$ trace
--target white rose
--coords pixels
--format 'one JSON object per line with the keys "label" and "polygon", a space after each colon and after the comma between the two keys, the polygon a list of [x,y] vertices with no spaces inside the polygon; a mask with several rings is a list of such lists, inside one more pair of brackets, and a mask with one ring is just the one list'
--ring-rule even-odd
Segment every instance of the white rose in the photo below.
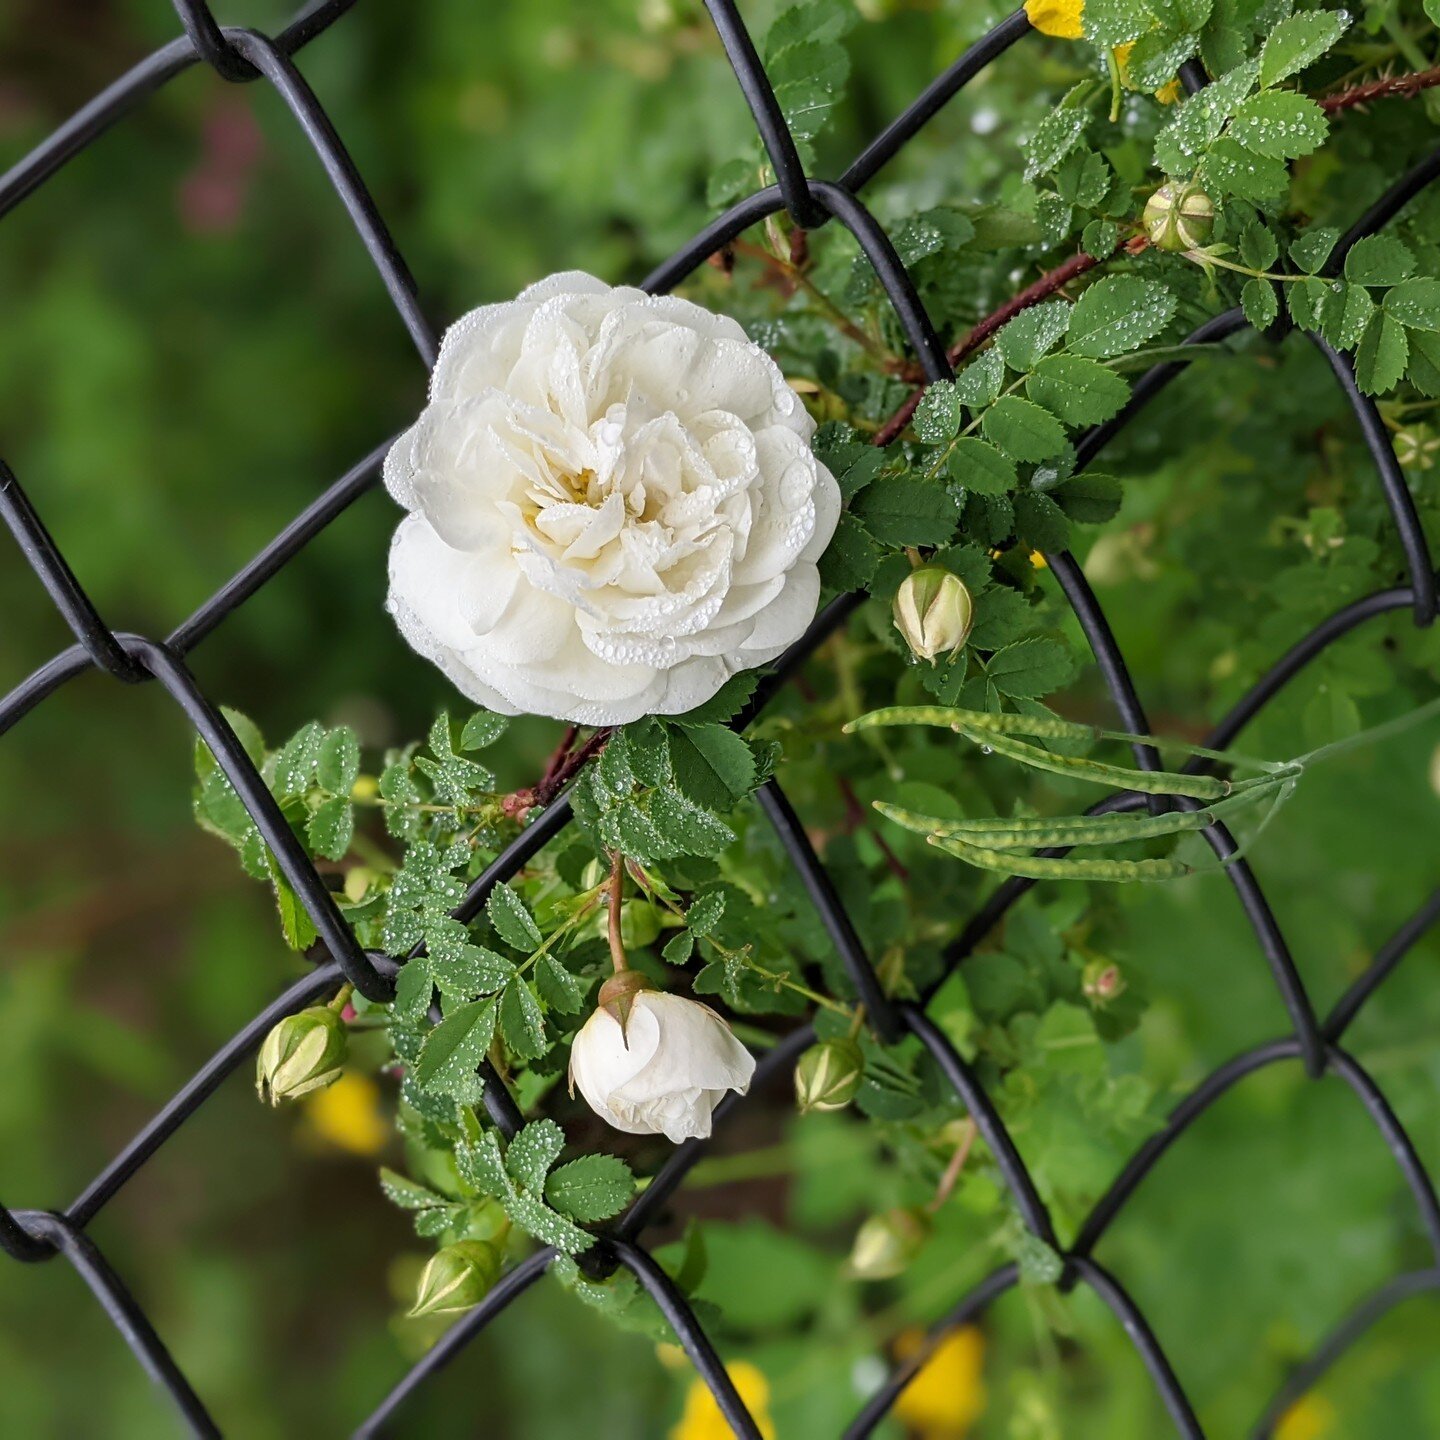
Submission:
{"label": "white rose", "polygon": [[663,1133],[673,1142],[710,1136],[712,1112],[727,1091],[747,1092],[756,1062],[736,1038],[724,1020],[707,1006],[678,996],[644,989],[634,996],[625,1030],[607,1007],[598,1007],[572,1041],[570,1077],[594,1111],[615,1128],[632,1133]]}
{"label": "white rose", "polygon": [[709,698],[731,674],[775,659],[803,633],[818,607],[818,561],[835,530],[841,502],[834,479],[808,449],[814,425],[775,364],[733,321],[675,297],[654,297],[573,271],[538,283],[513,301],[473,310],[446,333],[431,382],[430,404],[386,456],[384,484],[409,514],[400,524],[391,549],[389,607],[409,644],[439,665],[466,696],[501,713],[536,713],[590,725],[620,724],[650,714],[681,714]]}

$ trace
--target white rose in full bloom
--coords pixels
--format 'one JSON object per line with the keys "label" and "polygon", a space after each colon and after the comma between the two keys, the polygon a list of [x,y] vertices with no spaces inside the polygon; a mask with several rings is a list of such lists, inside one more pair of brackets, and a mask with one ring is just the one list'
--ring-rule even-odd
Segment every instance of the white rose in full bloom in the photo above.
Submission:
{"label": "white rose in full bloom", "polygon": [[501,713],[536,713],[590,725],[620,724],[651,714],[681,714],[709,698],[731,674],[772,661],[803,633],[818,608],[818,560],[833,534],[841,505],[835,480],[808,449],[814,424],[776,366],[735,321],[674,297],[654,297],[573,271],[535,284],[513,301],[476,309],[448,330],[433,374],[429,405],[387,454],[383,479],[393,497],[410,512],[396,531],[390,557],[389,607],[409,644],[439,665],[466,696]]}
{"label": "white rose in full bloom", "polygon": [[712,1112],[727,1091],[747,1092],[756,1062],[719,1015],[703,1004],[678,996],[644,989],[634,996],[625,1030],[607,1007],[598,1007],[573,1040],[569,1075],[593,1110],[616,1129],[632,1133],[663,1133],[673,1142],[710,1136]]}

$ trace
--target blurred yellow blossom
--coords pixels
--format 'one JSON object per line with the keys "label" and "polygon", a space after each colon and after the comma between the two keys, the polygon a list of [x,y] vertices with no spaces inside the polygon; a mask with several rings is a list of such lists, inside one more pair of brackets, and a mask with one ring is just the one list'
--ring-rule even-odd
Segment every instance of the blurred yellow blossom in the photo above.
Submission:
{"label": "blurred yellow blossom", "polygon": [[[670,1440],[733,1440],[733,1432],[705,1383],[697,1377],[690,1385],[680,1421],[670,1432]],[[764,1374],[751,1362],[739,1360],[725,1367],[739,1395],[753,1417],[764,1440],[776,1440],[776,1430],[769,1414],[770,1386]]]}
{"label": "blurred yellow blossom", "polygon": [[[984,1339],[980,1330],[973,1324],[947,1333],[899,1396],[893,1414],[924,1440],[962,1440],[987,1407],[987,1395],[983,1379]],[[903,1361],[917,1355],[925,1344],[925,1334],[917,1329],[903,1332],[896,1340],[896,1356]]]}
{"label": "blurred yellow blossom", "polygon": [[1076,39],[1082,38],[1083,32],[1081,19],[1085,0],[1025,0],[1024,9],[1033,27],[1045,34],[1061,38]]}
{"label": "blurred yellow blossom", "polygon": [[1274,1440],[1324,1440],[1335,1433],[1336,1411],[1332,1403],[1320,1396],[1307,1394],[1293,1404],[1282,1416],[1274,1432]]}
{"label": "blurred yellow blossom", "polygon": [[379,1086],[369,1076],[348,1071],[329,1088],[317,1092],[303,1102],[304,1119],[309,1135],[328,1145],[364,1157],[374,1156],[382,1150],[391,1133],[381,1110]]}

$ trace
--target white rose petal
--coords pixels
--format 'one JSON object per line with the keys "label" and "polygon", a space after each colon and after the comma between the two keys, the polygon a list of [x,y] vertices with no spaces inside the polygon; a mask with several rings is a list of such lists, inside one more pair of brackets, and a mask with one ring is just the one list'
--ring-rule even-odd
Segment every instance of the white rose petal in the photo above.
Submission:
{"label": "white rose petal", "polygon": [[835,480],[809,451],[814,424],[770,357],[734,321],[674,297],[653,297],[572,271],[543,281],[513,301],[472,311],[448,330],[432,377],[430,404],[386,456],[384,484],[407,511],[391,546],[389,608],[408,643],[440,666],[466,696],[502,713],[535,713],[590,725],[617,725],[651,714],[681,714],[710,698],[733,673],[773,661],[806,630],[819,602],[818,562],[835,531],[841,503]]}
{"label": "white rose petal", "polygon": [[607,1008],[597,1008],[572,1042],[570,1077],[593,1110],[615,1128],[632,1133],[663,1133],[673,1142],[709,1137],[713,1110],[728,1090],[747,1092],[756,1062],[719,1015],[702,1004],[677,996],[646,990],[635,995],[625,1031]]}

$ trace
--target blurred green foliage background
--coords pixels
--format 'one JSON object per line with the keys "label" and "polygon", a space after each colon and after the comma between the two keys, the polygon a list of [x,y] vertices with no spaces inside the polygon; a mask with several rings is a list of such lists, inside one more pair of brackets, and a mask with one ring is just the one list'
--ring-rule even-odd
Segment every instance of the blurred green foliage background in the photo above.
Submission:
{"label": "blurred green foliage background", "polygon": [[[414,416],[426,377],[312,154],[267,86],[228,86],[198,66],[155,95],[0,224],[0,445],[102,612],[116,628],[165,634],[354,460]],[[83,675],[0,743],[0,1194],[10,1206],[62,1205],[218,1043],[298,972],[278,937],[268,898],[190,819],[190,732],[159,690]],[[698,5],[679,0],[365,2],[299,58],[389,221],[437,321],[567,266],[635,280],[706,220],[706,177],[750,142],[749,118]],[[240,1073],[164,1148],[92,1227],[228,1433],[250,1437],[341,1434],[370,1410],[430,1337],[395,1319],[425,1250],[379,1194],[371,1094],[324,1113],[264,1113]],[[1347,1309],[1396,1270],[1426,1264],[1425,1242],[1397,1173],[1352,1095],[1334,1080],[1311,1087],[1289,1066],[1255,1077],[1219,1105],[1150,1179],[1100,1252],[1145,1307],[1213,1436],[1240,1436],[1284,1373]],[[1276,513],[1303,513],[1320,471],[1366,463],[1316,358],[1297,346],[1200,364],[1128,437],[1116,470],[1135,482],[1092,572],[1160,727],[1195,737],[1305,625],[1265,599],[1279,561],[1254,553]],[[795,1120],[783,1094],[745,1114],[678,1208],[711,1219],[708,1294],[726,1313],[723,1342],[767,1373],[780,1436],[834,1437],[873,1381],[890,1333],[934,1318],[997,1259],[970,1238],[963,1202],[944,1221],[933,1259],[903,1281],[862,1291],[839,1273],[852,1228],[896,1183],[862,1124],[847,1116]],[[281,737],[310,717],[353,723],[372,746],[416,737],[447,696],[442,680],[404,647],[381,611],[391,503],[368,494],[196,652],[201,683]],[[1438,879],[1432,728],[1319,775],[1270,831],[1255,858],[1308,983],[1326,1003]],[[418,1401],[402,1433],[514,1437],[663,1435],[679,1413],[687,1378],[552,1286],[540,1285]],[[1284,1029],[1273,986],[1224,879],[1212,876],[1117,899],[1115,952],[1151,1007],[1108,1063],[1172,1097],[1230,1054]],[[0,1266],[0,1434],[155,1437],[175,1423],[78,1280],[61,1265]],[[1137,1358],[1093,1297],[1055,1301],[1008,1296],[987,1321],[985,1437],[1140,1440],[1166,1431]],[[0,0],[0,162],[16,160],[75,108],[179,28],[163,0]],[[1013,131],[1045,104],[1047,52],[1021,48],[943,114],[873,192],[881,217],[993,193],[1016,164]],[[1398,1309],[1334,1373],[1312,1413],[1317,1438],[1440,1434],[1439,1298]],[[866,0],[850,99],[822,153],[850,154],[1002,10],[968,0]],[[1387,985],[1351,1037],[1433,1168],[1440,1164],[1440,946],[1431,936]],[[1292,688],[1244,746],[1285,754],[1335,694],[1370,717],[1421,695],[1438,653],[1399,616],[1369,625]],[[69,640],[27,566],[0,546],[0,687],[9,688]],[[1074,1188],[1102,1189],[1122,1152],[1088,1145],[1072,1102],[1084,1064],[1056,1052],[1040,1074],[1032,1126],[1071,1126]],[[516,729],[504,762],[517,785],[536,774],[554,727]],[[1362,121],[1351,157],[1358,189],[1377,169],[1381,132]],[[276,28],[279,6],[238,0],[221,19]],[[832,806],[823,769],[800,765],[791,793]],[[1427,134],[1419,108],[1388,117],[1401,148]],[[1214,573],[1218,601],[1196,591],[1195,574]]]}

